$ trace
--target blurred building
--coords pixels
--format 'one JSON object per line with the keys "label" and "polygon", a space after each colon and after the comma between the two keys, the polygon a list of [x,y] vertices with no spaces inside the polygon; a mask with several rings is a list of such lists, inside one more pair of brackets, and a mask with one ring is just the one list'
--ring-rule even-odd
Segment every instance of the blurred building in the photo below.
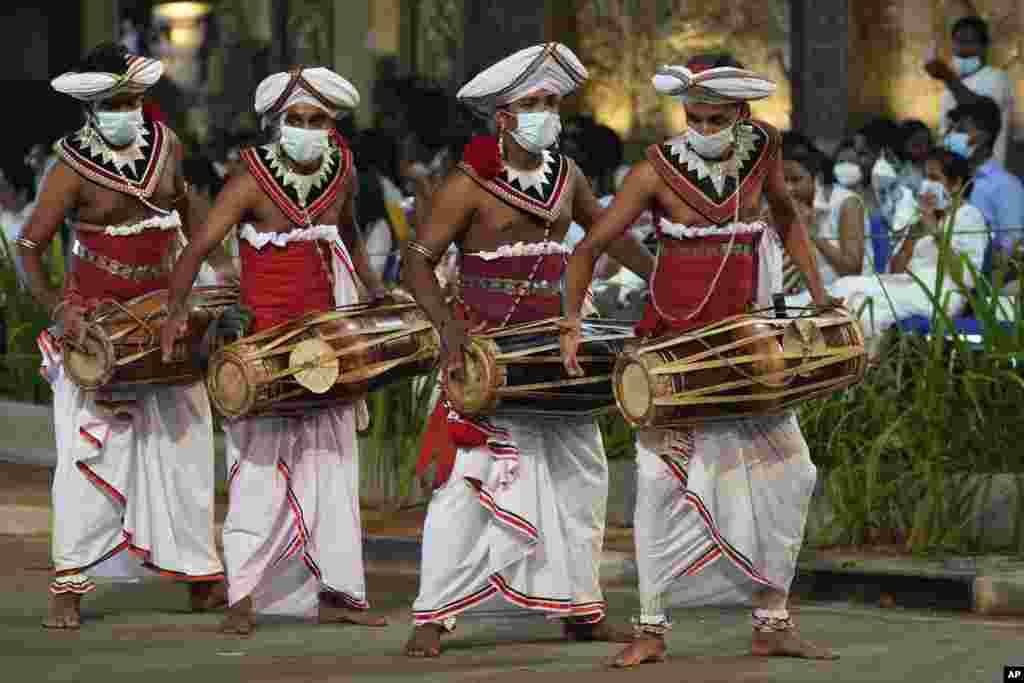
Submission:
{"label": "blurred building", "polygon": [[[168,82],[154,95],[176,126],[194,143],[205,144],[220,132],[252,130],[251,97],[256,84],[267,73],[296,64],[328,64],[351,80],[363,96],[356,123],[364,127],[386,117],[396,95],[374,84],[415,74],[452,91],[471,74],[516,49],[545,40],[560,40],[577,51],[592,73],[585,90],[566,104],[570,111],[587,111],[637,146],[683,125],[683,109],[672,99],[657,97],[650,85],[651,72],[660,64],[678,62],[697,52],[725,50],[780,81],[779,95],[754,107],[756,114],[783,128],[792,125],[827,143],[838,140],[852,126],[876,115],[915,116],[934,124],[941,86],[924,75],[922,68],[932,43],[947,54],[952,3],[935,0],[740,0],[490,0],[213,0],[206,2],[157,2],[153,0],[66,0],[44,3],[6,0],[0,73],[17,107],[6,107],[3,116],[17,131],[13,145],[26,147],[77,123],[77,107],[52,94],[46,82],[102,40],[118,39],[159,55],[167,63]],[[1016,71],[1022,68],[1020,22],[1013,0],[978,0],[972,4],[996,25],[993,62]],[[47,112],[46,116],[24,116],[22,107]]]}

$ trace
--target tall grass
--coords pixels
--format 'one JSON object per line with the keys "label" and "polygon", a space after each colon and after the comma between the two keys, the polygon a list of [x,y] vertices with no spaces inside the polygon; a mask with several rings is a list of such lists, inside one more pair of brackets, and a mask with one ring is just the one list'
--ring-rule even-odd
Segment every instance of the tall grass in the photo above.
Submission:
{"label": "tall grass", "polygon": [[[934,284],[915,279],[932,299],[931,336],[924,338],[891,330],[885,338],[878,363],[860,386],[801,407],[801,423],[815,459],[825,474],[825,491],[833,514],[818,540],[825,543],[865,543],[877,530],[894,531],[913,552],[977,552],[985,549],[984,530],[975,521],[980,511],[988,506],[994,474],[1024,472],[1024,376],[1018,367],[1024,356],[1024,308],[1019,294],[1010,306],[994,294],[998,291],[962,256],[941,262]],[[952,333],[955,325],[945,309],[950,292],[941,293],[947,267],[957,281],[969,272],[977,290],[964,293],[982,331],[980,343]],[[1024,477],[1016,477],[1018,499],[1011,550],[1024,553]],[[939,239],[944,252],[949,253],[954,221],[948,220]]]}

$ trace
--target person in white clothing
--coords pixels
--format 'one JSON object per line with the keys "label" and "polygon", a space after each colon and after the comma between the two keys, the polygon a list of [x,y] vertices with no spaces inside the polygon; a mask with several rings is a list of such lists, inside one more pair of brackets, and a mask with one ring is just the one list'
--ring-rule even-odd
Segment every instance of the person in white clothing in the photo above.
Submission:
{"label": "person in white clothing", "polygon": [[[844,298],[852,311],[863,310],[861,317],[866,336],[874,337],[904,318],[932,314],[935,300],[942,301],[946,314],[953,316],[960,314],[966,304],[965,291],[973,286],[972,271],[963,264],[962,257],[966,257],[976,271],[980,271],[988,238],[985,220],[980,210],[967,202],[961,203],[955,215],[948,215],[953,207],[953,200],[969,182],[970,168],[965,158],[943,149],[934,149],[926,161],[926,178],[919,193],[917,217],[900,238],[886,274],[880,275],[869,274],[839,278],[828,287],[831,295]],[[808,305],[810,297],[799,295],[788,300],[791,305]],[[945,232],[951,226],[949,245],[945,243]],[[939,281],[940,263],[943,276]]]}
{"label": "person in white clothing", "polygon": [[820,219],[811,236],[819,257],[817,261],[824,285],[828,285],[839,277],[873,272],[874,264],[873,253],[866,239],[871,229],[863,197],[865,189],[865,176],[851,141],[840,145],[836,152],[833,170],[835,182],[829,185],[823,185],[815,198],[815,208],[820,210]]}
{"label": "person in white clothing", "polygon": [[931,60],[924,68],[934,78],[943,82],[946,88],[940,99],[940,128],[944,133],[950,126],[949,113],[957,106],[970,103],[979,96],[992,98],[1000,108],[1002,120],[1001,132],[994,145],[993,157],[1005,166],[1014,108],[1014,87],[1007,73],[988,64],[987,53],[990,43],[988,24],[978,16],[966,16],[958,20],[952,28],[953,52],[953,67],[939,59]]}
{"label": "person in white clothing", "polygon": [[[334,129],[336,116],[359,105],[359,94],[347,80],[325,68],[317,67],[270,75],[257,88],[254,106],[274,135],[271,144],[242,150],[245,168],[232,176],[202,228],[184,250],[171,277],[168,320],[161,339],[165,356],[181,330],[182,311],[202,259],[221,242],[232,226],[240,225],[241,303],[252,315],[252,332],[260,332],[315,311],[324,311],[357,302],[357,280],[361,280],[376,301],[389,296],[369,264],[355,218],[353,155]],[[313,407],[291,416],[242,418],[227,422],[229,509],[223,532],[228,579],[229,612],[221,627],[222,632],[243,635],[251,633],[254,613],[316,618],[321,623],[353,623],[375,627],[387,622],[368,614],[361,545],[356,405]]]}

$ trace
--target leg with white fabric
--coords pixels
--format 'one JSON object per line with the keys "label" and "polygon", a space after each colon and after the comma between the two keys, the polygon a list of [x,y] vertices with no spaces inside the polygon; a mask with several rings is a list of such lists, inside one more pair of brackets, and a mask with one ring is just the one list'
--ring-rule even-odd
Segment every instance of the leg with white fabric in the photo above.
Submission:
{"label": "leg with white fabric", "polygon": [[101,574],[123,578],[126,569],[105,566],[125,559],[117,556],[126,549],[141,557],[143,567],[188,584],[193,609],[210,608],[220,601],[217,586],[223,587],[223,571],[213,540],[213,449],[211,416],[202,385],[142,390],[129,401],[99,404],[93,394],[81,391],[68,381],[59,365],[52,369],[58,460],[53,489],[54,519],[53,555],[57,576],[51,588],[51,613],[43,625],[53,628],[78,628],[80,598],[94,587],[84,572],[95,566]]}
{"label": "leg with white fabric", "polygon": [[581,641],[630,642],[631,633],[614,627],[605,620],[606,607],[600,584],[600,565],[604,540],[608,487],[608,468],[599,427],[593,419],[582,420],[546,420],[544,426],[546,461],[556,494],[555,498],[565,527],[567,564],[573,589],[572,615],[566,619],[564,629],[567,639]]}
{"label": "leg with white fabric", "polygon": [[441,635],[454,630],[456,613],[466,604],[476,604],[491,597],[495,593],[488,581],[490,570],[488,547],[484,540],[488,532],[490,514],[480,503],[478,495],[464,478],[465,457],[459,457],[448,481],[433,493],[428,508],[423,531],[419,593],[413,605],[414,629],[405,647],[405,653],[412,657],[438,657],[441,652]]}
{"label": "leg with white fabric", "polygon": [[664,636],[672,626],[665,606],[664,581],[656,572],[665,565],[664,556],[672,549],[666,545],[674,526],[680,523],[683,512],[678,502],[679,482],[658,455],[646,445],[652,438],[651,433],[640,432],[637,438],[637,492],[634,519],[634,531],[641,612],[636,624],[633,642],[613,660],[613,667],[626,668],[649,662],[665,660],[667,649]]}
{"label": "leg with white fabric", "polygon": [[224,528],[225,556],[228,564],[230,611],[222,626],[223,632],[247,635],[254,628],[253,613],[285,615],[332,623],[342,622],[378,626],[387,622],[367,614],[362,556],[351,549],[362,547],[358,500],[358,462],[356,454],[354,411],[346,407],[324,409],[304,418],[256,418],[237,421],[227,426],[230,507]]}

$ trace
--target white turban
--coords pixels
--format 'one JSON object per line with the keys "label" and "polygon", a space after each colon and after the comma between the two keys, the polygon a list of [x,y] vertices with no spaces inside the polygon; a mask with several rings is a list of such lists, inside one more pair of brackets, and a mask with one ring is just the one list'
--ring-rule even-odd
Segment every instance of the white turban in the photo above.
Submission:
{"label": "white turban", "polygon": [[666,65],[660,68],[652,80],[654,86],[660,93],[673,96],[679,96],[684,103],[730,104],[766,98],[772,95],[776,89],[776,83],[749,70],[732,67],[716,67],[694,72],[683,66]]}
{"label": "white turban", "polygon": [[519,51],[484,70],[467,83],[457,94],[457,98],[482,113],[490,114],[497,108],[541,90],[563,96],[573,91],[588,78],[588,72],[573,52],[567,47],[559,43],[546,43]]}
{"label": "white turban", "polygon": [[274,74],[264,79],[257,88],[254,101],[255,110],[262,118],[264,125],[295,104],[307,104],[317,107],[335,117],[344,109],[354,109],[359,105],[360,97],[355,87],[343,77],[324,67],[315,67]]}
{"label": "white turban", "polygon": [[122,94],[140,94],[150,88],[161,78],[164,68],[162,63],[158,60],[128,54],[126,58],[126,70],[119,74],[103,72],[68,72],[52,80],[51,85],[57,91],[85,102],[95,102],[109,99]]}

